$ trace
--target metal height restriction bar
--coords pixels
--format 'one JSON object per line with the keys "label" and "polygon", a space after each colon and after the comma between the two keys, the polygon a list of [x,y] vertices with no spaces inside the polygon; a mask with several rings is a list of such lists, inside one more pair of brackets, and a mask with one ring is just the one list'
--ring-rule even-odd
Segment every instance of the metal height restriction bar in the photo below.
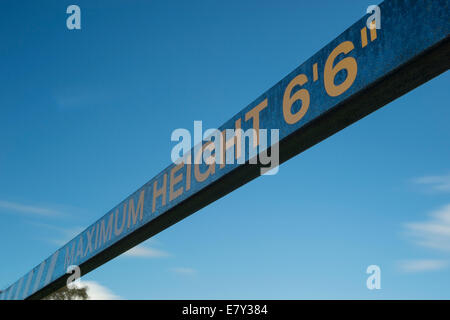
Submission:
{"label": "metal height restriction bar", "polygon": [[[269,149],[279,148],[279,163],[285,161],[445,71],[449,69],[449,0],[391,0],[380,3],[381,17],[381,29],[368,28],[366,24],[369,14],[362,18],[221,126],[220,130],[240,128],[245,131],[252,128],[279,129],[279,142],[271,145]],[[247,163],[225,164],[172,164],[136,191],[1,293],[0,299],[39,299],[65,285],[67,268],[71,265],[79,265],[83,274],[87,273],[260,175],[260,166]]]}

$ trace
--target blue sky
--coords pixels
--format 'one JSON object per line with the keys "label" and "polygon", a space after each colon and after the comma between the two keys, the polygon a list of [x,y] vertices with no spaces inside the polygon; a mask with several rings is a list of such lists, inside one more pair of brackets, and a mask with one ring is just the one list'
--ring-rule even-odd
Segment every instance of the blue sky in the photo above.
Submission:
{"label": "blue sky", "polygon": [[[8,286],[168,165],[173,144],[170,140],[172,131],[179,128],[193,129],[193,120],[202,120],[206,128],[219,126],[364,15],[369,2],[357,1],[69,1],[21,1],[2,2],[0,13],[1,62],[0,133],[0,289]],[[444,284],[450,281],[450,116],[448,88],[450,77],[447,72],[283,164],[277,175],[260,177],[145,242],[133,250],[100,267],[83,278],[103,294],[128,299],[223,299],[396,298],[450,298],[450,291]],[[82,13],[82,30],[70,31],[66,28],[66,7],[78,3]],[[365,268],[373,264],[381,267],[381,290],[367,290]]]}

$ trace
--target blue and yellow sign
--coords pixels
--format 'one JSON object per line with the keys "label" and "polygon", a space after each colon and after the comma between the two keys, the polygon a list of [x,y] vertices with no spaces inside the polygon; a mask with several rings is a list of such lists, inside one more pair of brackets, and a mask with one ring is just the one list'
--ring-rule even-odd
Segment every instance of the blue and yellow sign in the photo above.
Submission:
{"label": "blue and yellow sign", "polygon": [[[219,130],[234,129],[279,129],[280,163],[290,158],[448,69],[450,20],[447,0],[391,0],[380,3],[382,21],[381,29],[368,28],[366,22],[369,14],[362,18],[225,123]],[[64,285],[67,277],[66,270],[71,265],[79,265],[83,274],[88,272],[242,185],[259,175],[258,166],[242,163],[227,164],[211,163],[194,164],[186,161],[169,166],[65,245],[1,293],[0,299],[15,299],[40,298]],[[238,140],[233,137],[225,142],[226,150],[234,148],[238,154]]]}

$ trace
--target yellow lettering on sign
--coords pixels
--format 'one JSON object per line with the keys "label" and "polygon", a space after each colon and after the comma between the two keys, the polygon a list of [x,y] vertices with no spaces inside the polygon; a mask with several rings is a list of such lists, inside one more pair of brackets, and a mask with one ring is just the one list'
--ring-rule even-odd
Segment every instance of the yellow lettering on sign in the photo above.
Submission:
{"label": "yellow lettering on sign", "polygon": [[97,222],[96,229],[96,236],[94,249],[96,250],[98,245],[99,229],[99,225]]}
{"label": "yellow lettering on sign", "polygon": [[69,251],[69,245],[66,245],[66,249],[64,265],[64,270],[67,270],[68,267],[73,264],[74,259],[76,242],[74,241],[73,240],[71,251]]}
{"label": "yellow lettering on sign", "polygon": [[[304,88],[299,90],[292,95],[291,94],[294,87],[299,86],[303,86],[308,80],[307,75],[301,74],[295,77],[288,85],[285,90],[283,100],[283,112],[284,120],[289,124],[294,124],[301,120],[306,113],[309,107],[310,101],[310,96],[308,91]],[[292,106],[295,102],[300,100],[302,103],[300,110],[295,113],[292,113]]]}
{"label": "yellow lettering on sign", "polygon": [[234,147],[234,153],[235,159],[239,159],[241,155],[241,149],[242,143],[241,137],[242,139],[241,119],[240,118],[235,121],[235,128],[233,137],[227,140],[226,132],[227,130],[223,130],[221,135],[222,137],[222,146],[221,150],[222,152],[221,157],[220,166],[221,170],[225,165],[226,161],[226,153],[229,148]]}
{"label": "yellow lettering on sign", "polygon": [[319,64],[315,63],[313,65],[313,80],[314,82],[318,80],[318,65]]}
{"label": "yellow lettering on sign", "polygon": [[82,235],[80,236],[79,237],[77,249],[77,252],[75,257],[75,261],[79,261],[79,259],[84,257],[83,253],[84,253],[83,247],[84,249],[83,239]]}
{"label": "yellow lettering on sign", "polygon": [[370,33],[371,37],[371,41],[374,41],[377,37],[376,21],[374,20],[372,20],[371,25]]}
{"label": "yellow lettering on sign", "polygon": [[194,173],[195,177],[198,182],[202,182],[206,180],[209,176],[209,175],[213,175],[215,172],[215,162],[212,163],[208,165],[208,169],[204,172],[200,172],[200,160],[203,154],[203,151],[207,148],[214,148],[214,143],[210,142],[207,143],[206,142],[195,156],[194,167]]}
{"label": "yellow lettering on sign", "polygon": [[260,119],[259,115],[261,111],[267,107],[268,103],[267,97],[266,99],[245,114],[245,121],[248,121],[249,119],[253,119],[253,127],[254,131],[253,144],[256,148],[259,144],[259,129]]}
{"label": "yellow lettering on sign", "polygon": [[118,227],[118,223],[119,209],[116,209],[115,217],[114,234],[117,236],[119,236],[122,232],[124,228],[126,220],[127,214],[127,203],[125,202],[123,206],[122,221],[122,222],[119,229]]}
{"label": "yellow lettering on sign", "polygon": [[361,29],[361,45],[363,49],[367,44],[368,43],[367,36],[367,31],[366,27],[365,27]]}
{"label": "yellow lettering on sign", "polygon": [[[191,180],[191,179],[192,161],[188,161],[190,162],[186,164],[186,191],[190,190]],[[191,157],[191,154],[189,154],[189,157]]]}
{"label": "yellow lettering on sign", "polygon": [[163,176],[163,184],[161,188],[159,190],[157,187],[157,181],[154,182],[153,187],[153,194],[152,209],[152,213],[155,212],[156,208],[156,200],[160,195],[162,198],[162,206],[164,206],[166,202],[166,195],[167,179],[167,175],[166,172]]}
{"label": "yellow lettering on sign", "polygon": [[145,189],[143,189],[140,194],[136,210],[134,210],[134,202],[133,198],[130,199],[128,205],[128,221],[127,228],[130,228],[131,217],[133,221],[133,226],[137,223],[137,218],[138,212],[141,222],[143,218],[144,197],[144,195]]}
{"label": "yellow lettering on sign", "polygon": [[183,162],[173,167],[170,173],[169,195],[169,201],[172,201],[183,193],[183,188],[182,186],[176,190],[174,190],[174,186],[181,181],[182,181],[183,175],[182,173],[176,176],[175,175],[180,169],[184,167],[184,163]]}
{"label": "yellow lettering on sign", "polygon": [[[326,91],[329,96],[335,97],[340,95],[346,91],[353,83],[356,78],[357,72],[357,63],[354,57],[345,57],[334,66],[334,61],[337,57],[343,53],[347,54],[353,50],[355,45],[350,41],[345,41],[336,47],[330,54],[325,64],[324,71],[324,86]],[[344,69],[347,71],[346,79],[339,85],[335,85],[334,81],[337,73]]]}
{"label": "yellow lettering on sign", "polygon": [[[109,219],[107,223],[107,226],[105,227],[105,218],[101,220],[100,225],[99,245],[105,244],[107,241],[111,240],[113,225],[113,218],[114,214],[112,212],[109,216]],[[103,239],[103,244],[102,242]]]}
{"label": "yellow lettering on sign", "polygon": [[93,226],[89,232],[89,229],[86,233],[87,238],[87,242],[85,251],[84,255],[85,257],[88,253],[92,252],[92,242],[93,236],[95,229],[95,225],[94,228]]}

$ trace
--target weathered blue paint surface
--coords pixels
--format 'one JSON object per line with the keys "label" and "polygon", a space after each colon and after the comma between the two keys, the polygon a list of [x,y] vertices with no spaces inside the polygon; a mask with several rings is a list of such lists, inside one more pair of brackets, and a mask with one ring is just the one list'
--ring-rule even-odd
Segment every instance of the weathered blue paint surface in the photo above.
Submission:
{"label": "weathered blue paint surface", "polygon": [[[260,128],[279,129],[280,140],[287,137],[335,107],[341,102],[364,90],[379,79],[446,38],[450,28],[448,0],[432,0],[422,1],[392,0],[381,3],[381,29],[376,31],[376,39],[371,40],[370,31],[366,29],[367,43],[363,48],[362,29],[366,26],[367,14],[361,19],[300,66],[225,123],[220,129],[234,128],[236,119],[241,119],[243,131],[253,127],[252,120],[246,121],[245,114],[267,98],[267,106],[260,114]],[[169,200],[170,174],[175,165],[172,164],[76,237],[0,294],[0,299],[25,299],[65,275],[67,264],[80,265],[117,243],[121,239],[131,234],[178,204],[200,192],[207,186],[221,178],[237,168],[240,164],[228,164],[222,168],[216,164],[215,172],[202,182],[196,180],[193,167],[187,177],[187,166],[182,167],[178,173],[183,175],[181,181],[177,182],[175,187],[184,186],[183,193],[175,199]],[[332,51],[341,44],[349,40],[354,47],[349,53],[339,55],[332,65],[347,57],[353,57],[357,64],[357,71],[355,80],[347,90],[338,96],[330,96],[324,88],[324,67]],[[283,98],[287,86],[298,74],[305,74],[308,80],[302,87],[309,91],[310,101],[309,107],[303,118],[294,124],[287,123],[283,114]],[[153,206],[154,181],[159,189],[162,185],[166,174],[166,201],[163,206],[161,196],[156,199],[154,213]],[[348,72],[340,71],[333,82],[338,85],[348,76]],[[301,105],[299,101],[293,105],[292,113],[300,109]],[[317,80],[315,80],[313,69],[317,63]],[[139,205],[143,205],[142,220],[140,216]],[[206,171],[206,165],[200,165],[201,172]],[[137,213],[135,225],[133,221],[133,213]],[[187,179],[190,179],[190,187],[187,191]],[[125,224],[119,233],[122,222]],[[301,89],[297,87],[291,93]],[[109,230],[110,222],[112,218],[112,226]]]}

